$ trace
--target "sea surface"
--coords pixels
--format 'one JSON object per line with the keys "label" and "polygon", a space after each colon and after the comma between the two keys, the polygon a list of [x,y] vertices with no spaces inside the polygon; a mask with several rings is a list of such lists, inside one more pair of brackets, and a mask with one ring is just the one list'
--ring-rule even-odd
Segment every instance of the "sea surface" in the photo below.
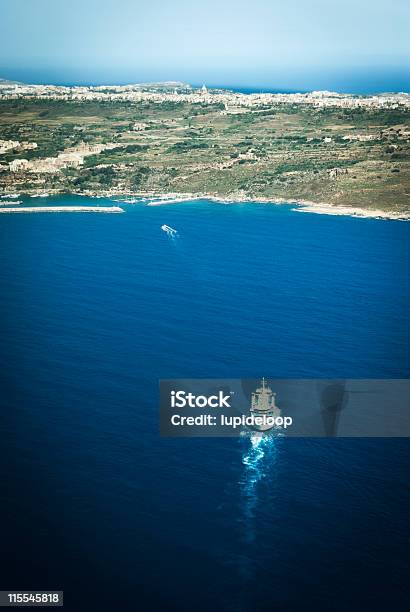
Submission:
{"label": "sea surface", "polygon": [[[137,610],[316,610],[337,611],[409,609],[408,564],[410,442],[406,439],[281,439],[252,448],[246,439],[163,439],[158,434],[158,379],[176,377],[292,377],[383,378],[410,377],[410,223],[299,213],[291,205],[227,204],[199,201],[168,205],[124,204],[125,215],[25,214],[0,216],[1,364],[2,407],[0,412],[1,554],[0,589],[64,589],[66,610],[126,611]],[[113,201],[70,197],[27,199],[26,204],[109,204]],[[159,228],[165,223],[177,229],[180,236],[173,241]]]}

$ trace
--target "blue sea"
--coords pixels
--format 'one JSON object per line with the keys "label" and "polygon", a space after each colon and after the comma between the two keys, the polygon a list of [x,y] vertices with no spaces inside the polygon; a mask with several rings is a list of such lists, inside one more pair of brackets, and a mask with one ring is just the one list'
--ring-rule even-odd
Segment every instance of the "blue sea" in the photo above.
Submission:
{"label": "blue sea", "polygon": [[[408,439],[280,439],[252,448],[246,439],[167,439],[159,437],[158,382],[161,378],[277,377],[410,378],[410,223],[298,213],[292,205],[230,204],[197,201],[152,207],[143,202],[122,205],[126,212],[120,215],[72,214],[0,215],[1,365],[1,567],[0,589],[64,589],[66,610],[263,611],[348,611],[408,609],[409,482],[410,450]],[[61,197],[42,200],[28,199],[27,204],[114,204],[109,200]],[[179,230],[179,239],[172,240],[159,228],[165,223]]]}

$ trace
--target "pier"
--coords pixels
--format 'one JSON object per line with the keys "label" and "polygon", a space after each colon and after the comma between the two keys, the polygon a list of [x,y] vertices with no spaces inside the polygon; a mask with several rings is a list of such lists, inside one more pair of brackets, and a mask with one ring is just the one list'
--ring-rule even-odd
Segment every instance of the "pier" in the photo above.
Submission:
{"label": "pier", "polygon": [[46,206],[24,207],[17,207],[1,208],[0,213],[69,213],[123,213],[124,211],[121,207],[115,206],[106,207],[92,206]]}

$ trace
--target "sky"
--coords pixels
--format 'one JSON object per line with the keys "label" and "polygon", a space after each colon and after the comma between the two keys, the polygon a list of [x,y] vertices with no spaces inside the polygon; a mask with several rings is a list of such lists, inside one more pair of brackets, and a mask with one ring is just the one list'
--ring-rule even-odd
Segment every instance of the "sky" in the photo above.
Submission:
{"label": "sky", "polygon": [[126,83],[163,80],[177,80],[198,84],[274,90],[332,89],[342,91],[410,91],[410,0],[207,0],[47,0],[0,0],[0,77],[39,83]]}

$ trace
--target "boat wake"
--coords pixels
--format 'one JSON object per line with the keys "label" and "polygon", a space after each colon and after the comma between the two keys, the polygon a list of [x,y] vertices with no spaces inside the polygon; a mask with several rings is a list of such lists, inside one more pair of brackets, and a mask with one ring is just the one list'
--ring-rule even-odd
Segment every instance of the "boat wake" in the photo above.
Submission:
{"label": "boat wake", "polygon": [[[242,440],[246,446],[243,451],[242,456],[243,471],[239,482],[241,493],[241,514],[240,521],[242,525],[241,532],[246,546],[240,560],[240,570],[244,580],[251,580],[254,574],[253,549],[257,542],[258,513],[263,506],[263,498],[268,493],[266,487],[261,485],[264,479],[269,480],[272,473],[275,469],[277,461],[278,446],[280,442],[279,438],[258,432],[254,432]],[[266,482],[269,489],[270,483]]]}

